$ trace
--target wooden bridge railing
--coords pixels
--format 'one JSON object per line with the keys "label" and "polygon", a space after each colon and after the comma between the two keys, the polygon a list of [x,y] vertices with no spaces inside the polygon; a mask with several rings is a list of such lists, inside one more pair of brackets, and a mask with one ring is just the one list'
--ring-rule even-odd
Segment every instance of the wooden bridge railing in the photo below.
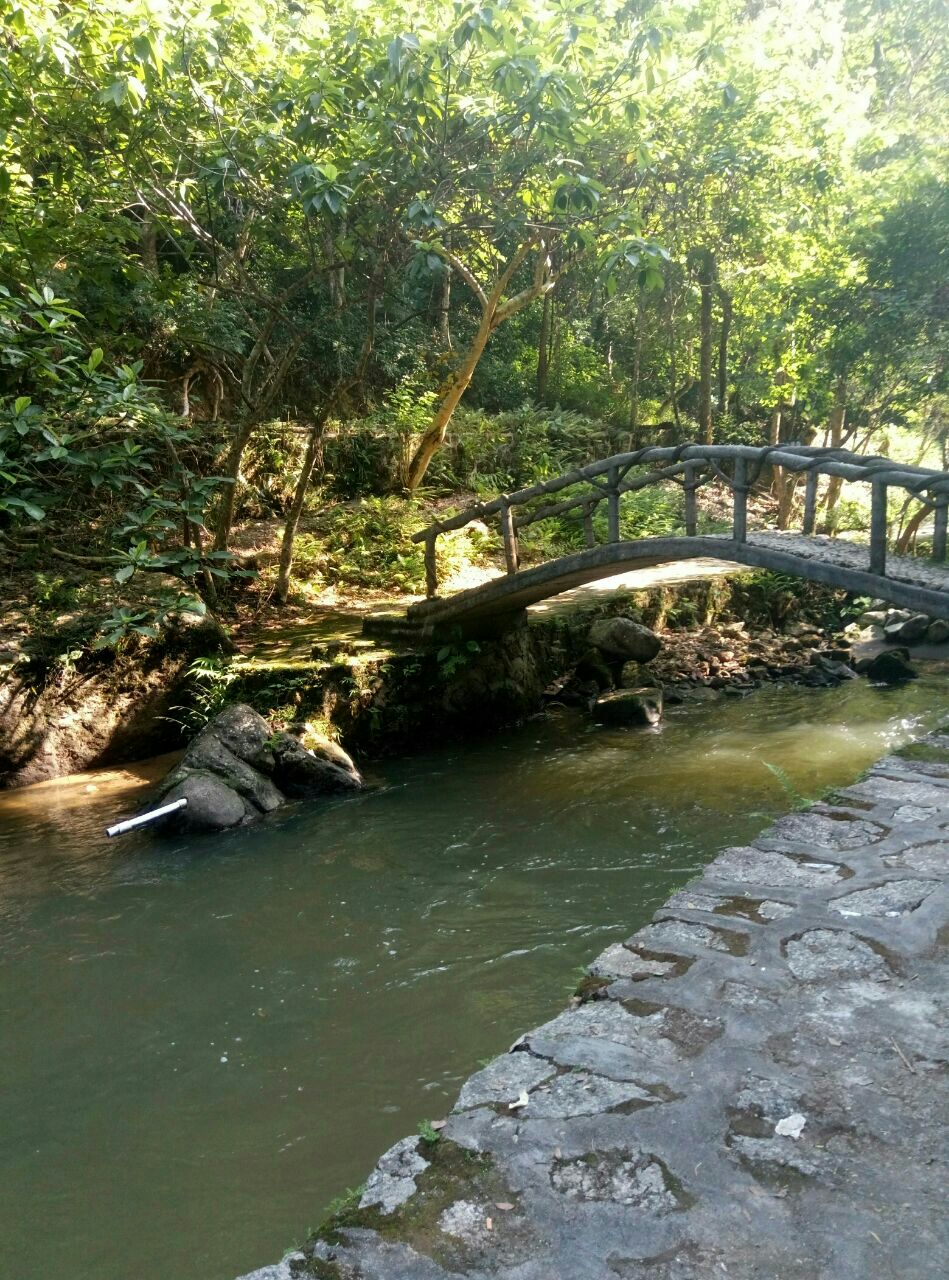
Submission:
{"label": "wooden bridge railing", "polygon": [[[819,478],[823,475],[871,485],[870,572],[884,577],[886,572],[887,489],[903,488],[934,513],[933,559],[941,563],[946,559],[949,473],[897,463],[884,458],[860,456],[845,450],[797,445],[763,446],[690,444],[672,447],[652,446],[602,460],[534,485],[472,506],[413,535],[413,541],[425,543],[426,585],[429,599],[438,593],[436,546],[438,535],[496,515],[499,519],[507,572],[513,575],[519,568],[518,530],[538,521],[576,511],[582,521],[587,547],[598,545],[592,516],[600,503],[607,503],[607,542],[620,542],[620,502],[622,495],[668,480],[682,485],[685,495],[685,536],[696,537],[698,524],[697,491],[711,479],[720,479],[731,489],[733,497],[733,540],[739,544],[747,540],[747,499],[765,467],[779,466],[793,473],[805,473],[803,533],[815,533]],[[534,506],[537,500],[583,484],[589,492]],[[649,464],[663,464],[645,474],[627,478],[634,468]]]}

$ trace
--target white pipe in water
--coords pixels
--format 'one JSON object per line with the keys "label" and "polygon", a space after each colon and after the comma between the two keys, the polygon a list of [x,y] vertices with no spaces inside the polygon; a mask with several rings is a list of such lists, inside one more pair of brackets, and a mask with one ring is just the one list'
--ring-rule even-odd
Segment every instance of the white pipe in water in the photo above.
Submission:
{"label": "white pipe in water", "polygon": [[161,817],[186,807],[188,802],[186,798],[181,798],[173,802],[132,818],[113,825],[106,829],[107,837],[113,837],[127,832]]}

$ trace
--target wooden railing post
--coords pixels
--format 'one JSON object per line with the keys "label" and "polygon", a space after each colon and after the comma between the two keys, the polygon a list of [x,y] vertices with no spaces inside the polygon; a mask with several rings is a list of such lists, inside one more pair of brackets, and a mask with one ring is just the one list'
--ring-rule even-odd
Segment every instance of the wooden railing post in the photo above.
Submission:
{"label": "wooden railing post", "polygon": [[934,511],[934,526],[932,550],[932,559],[941,564],[946,560],[947,544],[947,523],[949,523],[949,499],[939,502],[937,498],[937,504]]}
{"label": "wooden railing post", "polygon": [[519,565],[518,544],[512,508],[506,501],[500,508],[500,520],[503,539],[507,574],[517,573]]}
{"label": "wooden railing post", "polygon": [[886,567],[887,505],[887,485],[879,481],[873,481],[871,485],[870,567],[870,572],[885,577]]}
{"label": "wooden railing post", "polygon": [[746,461],[744,457],[738,457],[735,461],[733,488],[734,516],[733,521],[733,538],[736,543],[745,543],[747,535],[747,497],[748,493]]}
{"label": "wooden railing post", "polygon": [[585,544],[588,549],[596,546],[596,537],[593,520],[593,511],[591,505],[586,505],[583,510],[582,516]]}
{"label": "wooden railing post", "polygon": [[803,527],[803,532],[808,535],[814,535],[816,524],[817,498],[819,473],[815,470],[811,470],[807,473],[806,480]]}
{"label": "wooden railing post", "polygon": [[425,545],[426,594],[429,599],[434,598],[437,593],[438,581],[436,547],[437,532],[430,530],[426,532]]}
{"label": "wooden railing post", "polygon": [[697,476],[698,469],[695,464],[690,463],[685,465],[684,476],[685,522],[686,536],[693,537],[697,535],[697,502],[696,495],[698,487]]}
{"label": "wooden railing post", "polygon": [[608,472],[608,535],[610,543],[617,543],[620,539],[620,509],[619,468],[611,467]]}

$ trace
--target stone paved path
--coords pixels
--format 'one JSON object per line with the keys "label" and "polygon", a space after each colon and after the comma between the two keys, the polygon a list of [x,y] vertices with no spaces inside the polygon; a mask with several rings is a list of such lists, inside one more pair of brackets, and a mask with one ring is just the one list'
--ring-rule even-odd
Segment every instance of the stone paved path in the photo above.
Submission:
{"label": "stone paved path", "polygon": [[[818,535],[807,536],[790,532],[751,531],[748,535],[748,542],[756,546],[789,552],[806,559],[815,559],[844,568],[870,573],[869,544]],[[940,592],[949,591],[949,571],[946,566],[925,558],[888,553],[886,571],[888,577]]]}
{"label": "stone paved path", "polygon": [[625,943],[610,946],[594,964],[584,997],[468,1080],[437,1143],[408,1138],[384,1155],[355,1206],[304,1251],[254,1274],[253,1280],[286,1280],[299,1276],[359,1280],[799,1280],[935,1280],[949,1274],[947,1110],[949,886],[949,735],[943,734],[878,763],[866,778],[827,802],[779,820],[750,847],[730,847]]}

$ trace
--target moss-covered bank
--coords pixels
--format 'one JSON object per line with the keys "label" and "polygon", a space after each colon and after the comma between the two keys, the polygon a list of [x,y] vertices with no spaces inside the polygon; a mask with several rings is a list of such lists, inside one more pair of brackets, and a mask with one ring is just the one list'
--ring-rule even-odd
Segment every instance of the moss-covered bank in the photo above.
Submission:
{"label": "moss-covered bank", "polygon": [[[748,672],[746,660],[765,673],[769,654],[784,662],[771,670],[786,673],[808,662],[807,646],[779,634],[792,618],[800,628],[804,605],[770,575],[745,575],[608,595],[523,614],[497,636],[472,639],[457,631],[432,643],[405,637],[383,642],[361,634],[353,615],[325,616],[316,626],[256,637],[231,653],[220,630],[209,625],[166,631],[159,641],[130,642],[117,651],[85,651],[72,662],[55,639],[40,653],[7,669],[0,684],[0,785],[16,786],[88,768],[137,759],[182,745],[209,717],[229,702],[245,701],[277,725],[311,721],[317,731],[337,738],[348,750],[369,757],[424,748],[440,741],[487,732],[539,712],[545,704],[545,691],[589,656],[588,630],[593,619],[616,613],[629,613],[665,636],[659,677],[720,688]],[[839,626],[846,597],[811,587],[806,605],[814,642]],[[764,636],[754,655],[743,652],[738,636]],[[731,639],[714,629],[732,625]]]}

